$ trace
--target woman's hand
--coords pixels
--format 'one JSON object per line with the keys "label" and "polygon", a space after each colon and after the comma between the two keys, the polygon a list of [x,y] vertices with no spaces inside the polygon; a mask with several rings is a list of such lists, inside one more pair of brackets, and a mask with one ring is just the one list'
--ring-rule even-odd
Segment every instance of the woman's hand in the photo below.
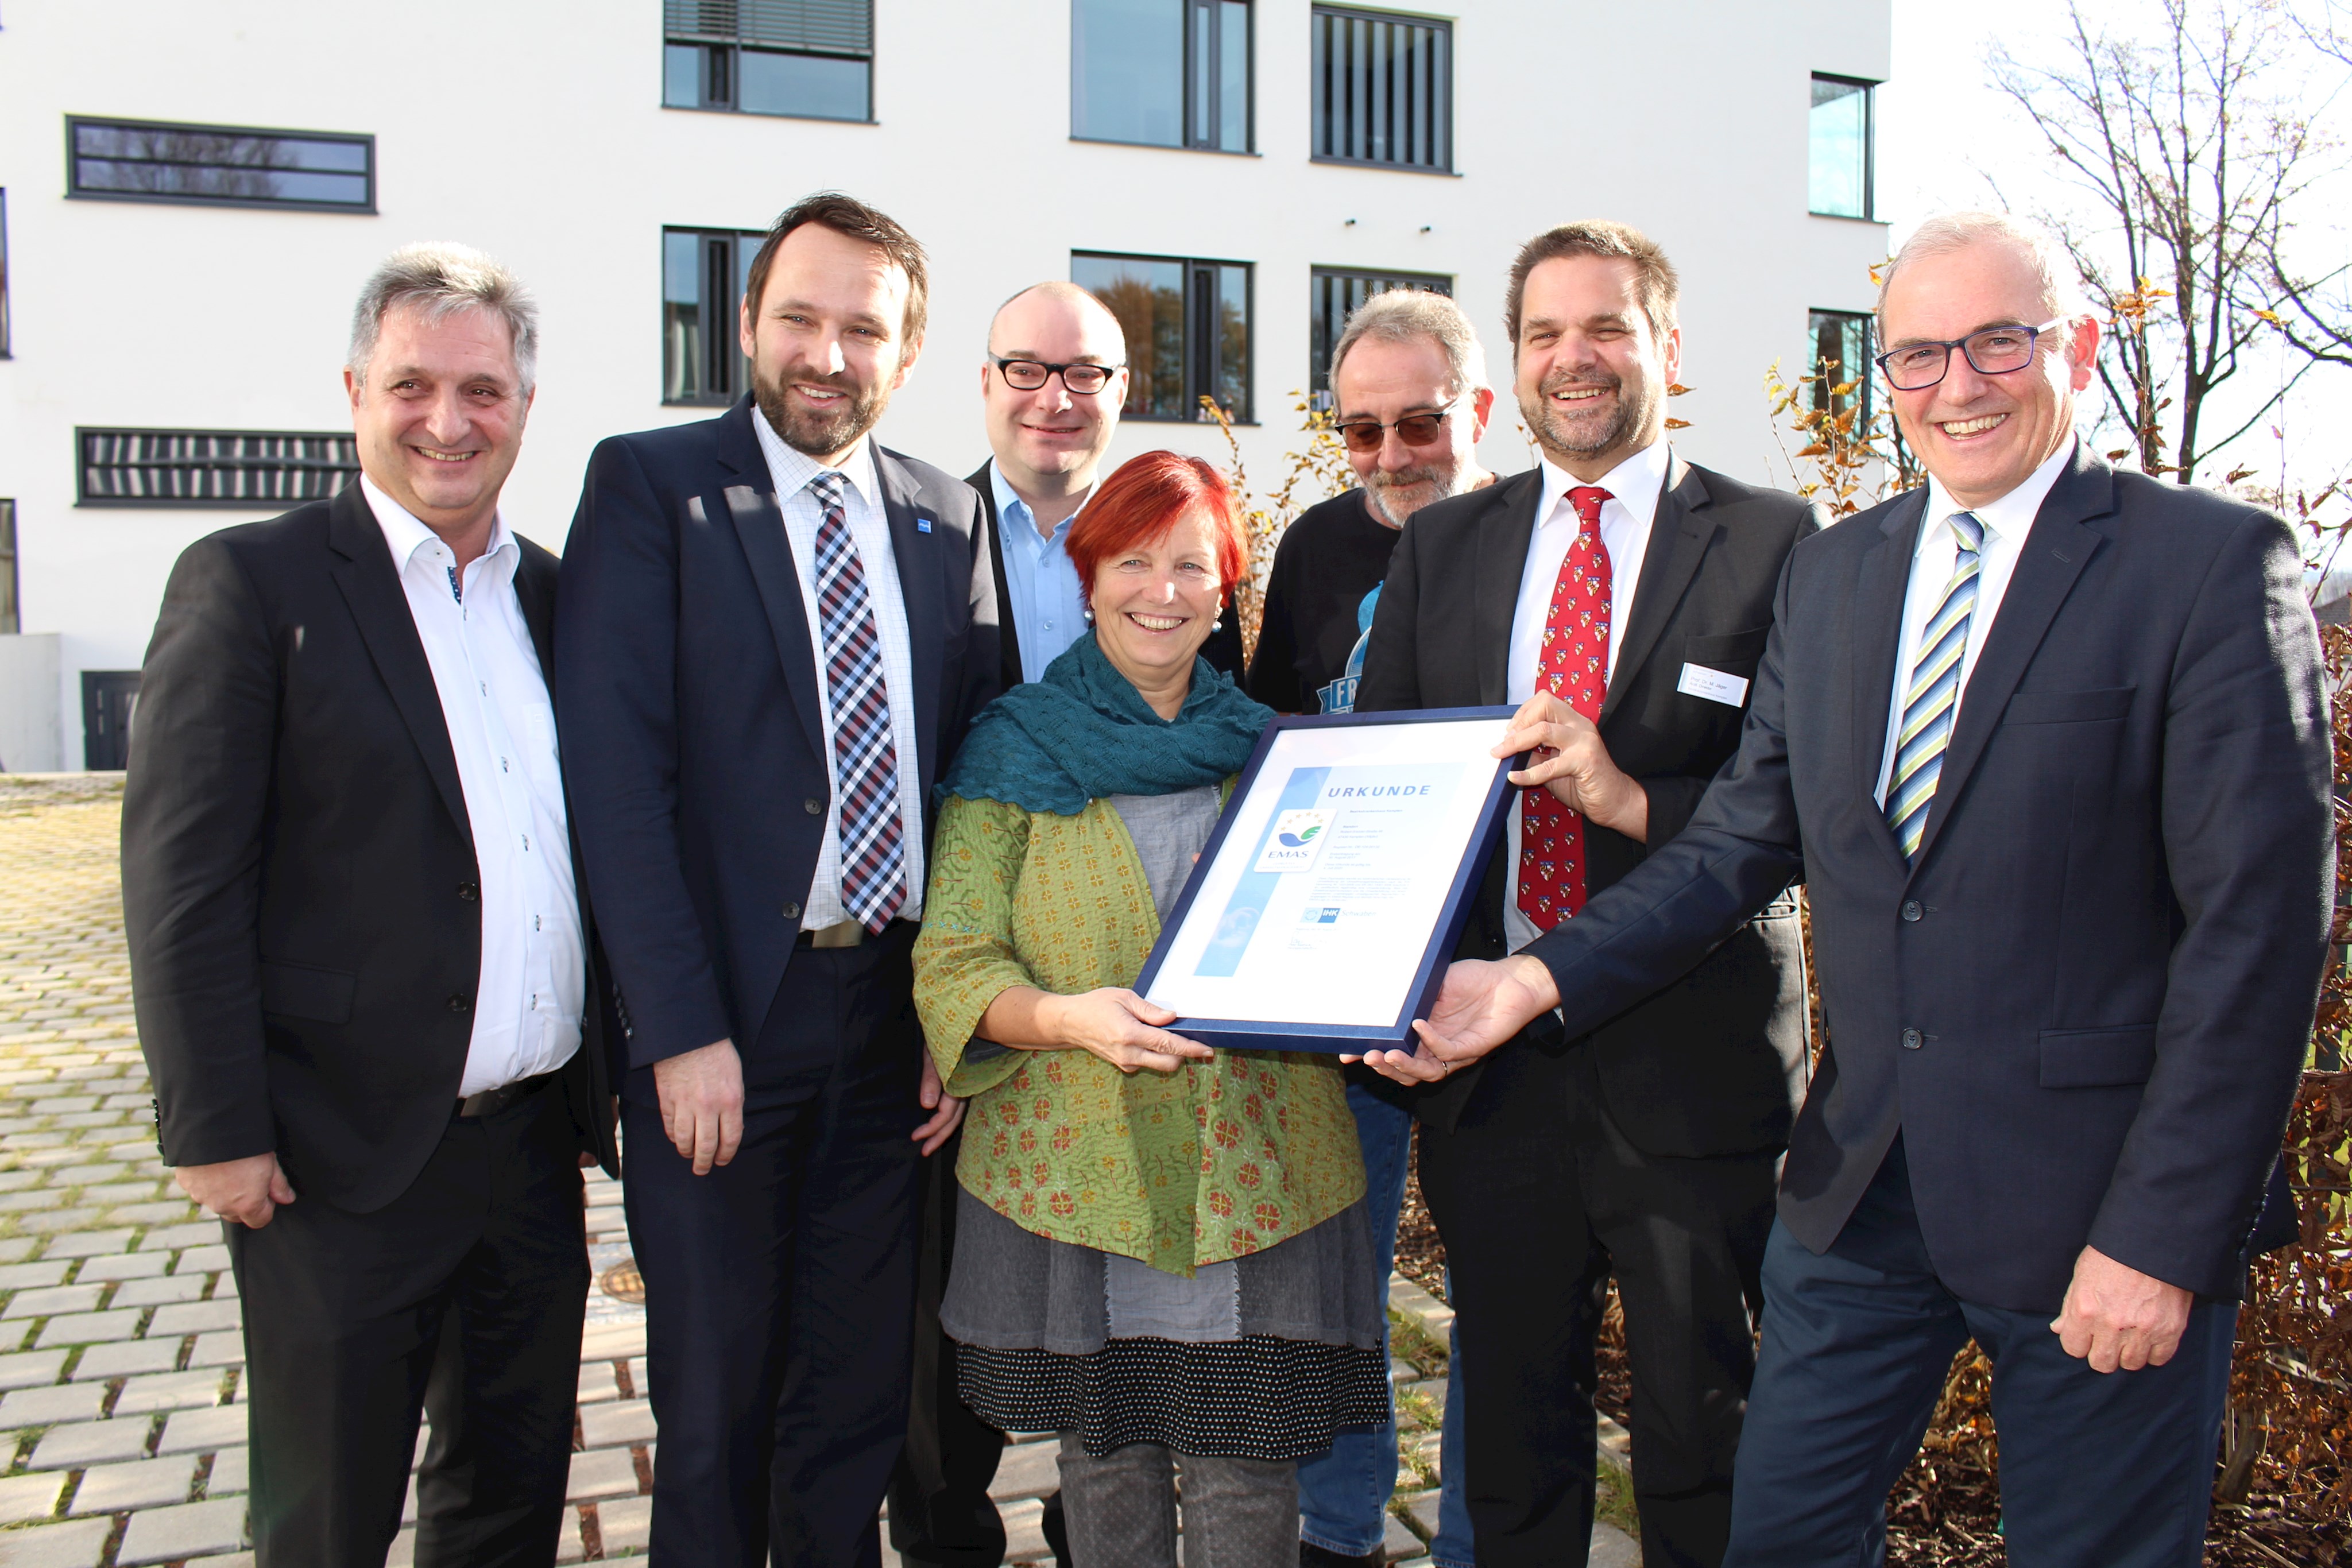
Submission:
{"label": "woman's hand", "polygon": [[1214,1054],[1211,1047],[1171,1033],[1161,1027],[1177,1016],[1123,988],[1104,988],[1076,996],[1040,995],[1036,1004],[1036,1021],[1043,1034],[1061,1048],[1087,1050],[1128,1074],[1144,1067],[1159,1072],[1173,1072],[1186,1061],[1209,1061]]}

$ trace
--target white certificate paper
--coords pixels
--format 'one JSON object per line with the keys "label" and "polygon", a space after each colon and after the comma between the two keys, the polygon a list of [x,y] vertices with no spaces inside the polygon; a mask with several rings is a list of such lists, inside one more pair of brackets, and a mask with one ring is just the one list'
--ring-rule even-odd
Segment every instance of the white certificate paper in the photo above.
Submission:
{"label": "white certificate paper", "polygon": [[1434,925],[1468,852],[1498,763],[1488,754],[1508,730],[1507,718],[1480,717],[1380,727],[1285,729],[1276,733],[1247,797],[1235,800],[1221,851],[1202,874],[1148,989],[1149,999],[1184,1017],[1332,1026],[1391,1027],[1407,1005]]}

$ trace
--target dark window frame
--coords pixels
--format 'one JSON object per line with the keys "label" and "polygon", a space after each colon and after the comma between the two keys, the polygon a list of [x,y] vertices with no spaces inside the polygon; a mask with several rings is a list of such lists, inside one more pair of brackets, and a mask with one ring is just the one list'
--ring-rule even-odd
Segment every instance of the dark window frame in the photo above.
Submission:
{"label": "dark window frame", "polygon": [[[1350,5],[1317,4],[1310,7],[1310,142],[1317,150],[1332,142],[1332,103],[1344,78],[1328,54],[1328,22],[1360,22],[1375,26],[1426,28],[1443,41],[1444,58],[1436,89],[1443,100],[1433,108],[1424,135],[1443,147],[1434,162],[1355,155],[1318,150],[1310,151],[1310,162],[1457,177],[1454,128],[1455,58],[1451,18]],[[1344,84],[1352,89],[1355,83],[1350,72]]]}
{"label": "dark window frame", "polygon": [[[664,20],[665,78],[661,107],[683,111],[756,115],[764,118],[803,120],[835,124],[878,124],[875,105],[874,0],[866,0],[866,47],[863,50],[793,47],[745,37],[740,26],[733,34],[673,26],[666,5]],[[851,117],[783,110],[748,109],[741,106],[742,56],[746,51],[814,59],[861,62],[865,70],[865,115]],[[669,100],[667,79],[667,50],[672,47],[688,47],[698,50],[697,102],[688,103]]]}
{"label": "dark window frame", "polygon": [[[1884,84],[1876,80],[1829,72],[1812,71],[1808,78],[1809,101],[1811,82],[1829,82],[1860,89],[1864,99],[1862,213],[1851,214],[1828,211],[1811,206],[1811,162],[1812,147],[1810,119],[1807,136],[1808,214],[1856,222],[1879,222],[1875,215],[1875,87]],[[1813,108],[1808,101],[1809,117]]]}
{"label": "dark window frame", "polygon": [[1217,300],[1217,269],[1238,267],[1244,275],[1243,331],[1244,361],[1240,373],[1244,407],[1225,410],[1229,422],[1236,426],[1255,425],[1255,382],[1256,364],[1255,294],[1256,263],[1226,258],[1193,257],[1100,249],[1074,249],[1069,253],[1073,266],[1081,258],[1176,265],[1183,269],[1183,388],[1181,402],[1187,412],[1180,415],[1121,412],[1122,423],[1213,423],[1200,407],[1200,398],[1221,380],[1223,363],[1220,333],[1211,329]]}
{"label": "dark window frame", "polygon": [[17,533],[16,500],[0,497],[0,634],[16,634],[22,632],[21,583],[19,572],[20,545]]}
{"label": "dark window frame", "polygon": [[1355,267],[1311,265],[1310,269],[1308,392],[1310,409],[1327,412],[1332,405],[1328,360],[1353,305],[1333,317],[1325,308],[1324,285],[1360,283],[1378,286],[1366,289],[1363,298],[1400,287],[1423,287],[1451,298],[1458,280],[1454,275]]}
{"label": "dark window frame", "polygon": [[[1804,369],[1804,381],[1810,385],[1806,404],[1816,411],[1843,412],[1829,396],[1834,385],[1844,381],[1859,381],[1854,396],[1860,409],[1855,421],[1856,434],[1870,422],[1874,409],[1872,355],[1875,324],[1871,312],[1810,307],[1808,328],[1813,351]],[[1820,351],[1822,330],[1827,323],[1861,327],[1860,363],[1848,366],[1841,360],[1834,382],[1825,379],[1821,366],[1826,356]]]}
{"label": "dark window frame", "polygon": [[[748,359],[740,353],[737,327],[742,291],[736,284],[766,235],[765,232],[675,225],[661,229],[664,247],[662,404],[670,407],[721,407],[730,405],[749,386]],[[691,235],[698,241],[698,330],[703,338],[700,390],[688,396],[671,396],[673,371],[669,331],[667,248],[672,235]],[[711,285],[719,275],[714,268],[712,257],[720,242],[726,242],[726,290],[722,298],[713,299]],[[713,371],[722,359],[728,373],[724,388],[714,385]],[[726,343],[731,351],[722,357],[710,352],[713,343]]]}
{"label": "dark window frame", "polygon": [[[1244,49],[1247,79],[1243,147],[1230,149],[1220,144],[1217,129],[1223,119],[1223,83],[1213,64],[1204,64],[1195,45],[1195,16],[1205,12],[1212,40],[1207,51],[1212,62],[1222,58],[1223,26],[1221,0],[1175,0],[1181,14],[1183,58],[1180,67],[1181,139],[1174,142],[1150,141],[1083,133],[1075,127],[1079,63],[1075,47],[1072,50],[1072,141],[1105,145],[1144,147],[1240,157],[1259,157],[1255,142],[1257,68],[1255,24],[1260,0],[1243,0],[1246,15]],[[1195,109],[1199,89],[1206,85],[1209,104],[1196,124]],[[1076,32],[1076,8],[1084,0],[1072,0],[1072,37]]]}
{"label": "dark window frame", "polygon": [[0,186],[0,361],[13,358],[12,347],[8,261],[6,189]]}
{"label": "dark window frame", "polygon": [[[74,430],[77,507],[150,510],[227,509],[278,512],[331,497],[359,475],[355,436],[350,432],[215,430],[77,426]],[[242,495],[129,493],[91,488],[93,472],[281,473],[293,480],[275,487],[276,492]],[[295,442],[322,444],[333,449],[333,458],[317,454],[219,453],[208,456],[167,455],[101,460],[106,441],[123,438],[227,442]],[[309,476],[332,476],[331,482],[300,482]]]}
{"label": "dark window frame", "polygon": [[[68,199],[376,215],[378,193],[378,164],[375,135],[368,133],[205,124],[68,114],[65,120]],[[305,201],[173,192],[129,192],[86,186],[80,182],[78,132],[83,127],[308,141],[353,145],[365,149],[365,204]]]}

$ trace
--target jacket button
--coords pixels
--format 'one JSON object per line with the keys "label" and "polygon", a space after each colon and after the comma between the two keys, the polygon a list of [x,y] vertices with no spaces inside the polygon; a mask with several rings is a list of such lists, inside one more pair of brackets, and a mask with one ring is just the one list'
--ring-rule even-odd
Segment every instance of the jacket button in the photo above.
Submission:
{"label": "jacket button", "polygon": [[781,913],[783,918],[790,920],[799,919],[803,912],[801,904],[795,902],[787,902],[782,907]]}
{"label": "jacket button", "polygon": [[812,798],[804,800],[803,807],[805,813],[814,816],[820,816],[824,814],[824,805],[823,801]]}
{"label": "jacket button", "polygon": [[1924,1036],[1918,1029],[1904,1029],[1900,1040],[1903,1049],[1915,1051],[1921,1049],[1924,1042]]}
{"label": "jacket button", "polygon": [[1922,919],[1924,913],[1923,906],[1916,901],[1906,901],[1902,905],[1900,911],[1901,918],[1906,922],[1916,922]]}
{"label": "jacket button", "polygon": [[457,896],[463,901],[473,902],[478,898],[478,884],[468,882],[458,883],[457,890]]}
{"label": "jacket button", "polygon": [[463,1014],[470,1010],[470,1000],[463,995],[451,995],[447,1000],[447,1009],[453,1013]]}

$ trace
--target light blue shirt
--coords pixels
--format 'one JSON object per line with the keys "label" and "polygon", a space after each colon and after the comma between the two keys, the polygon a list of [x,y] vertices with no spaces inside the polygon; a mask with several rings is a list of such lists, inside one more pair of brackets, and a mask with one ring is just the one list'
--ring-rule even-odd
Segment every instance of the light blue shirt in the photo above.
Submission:
{"label": "light blue shirt", "polygon": [[1021,654],[1024,680],[1034,681],[1087,629],[1078,573],[1066,549],[1075,512],[1046,535],[1040,534],[1031,507],[1015,494],[992,460],[990,476],[996,508],[1012,618]]}

